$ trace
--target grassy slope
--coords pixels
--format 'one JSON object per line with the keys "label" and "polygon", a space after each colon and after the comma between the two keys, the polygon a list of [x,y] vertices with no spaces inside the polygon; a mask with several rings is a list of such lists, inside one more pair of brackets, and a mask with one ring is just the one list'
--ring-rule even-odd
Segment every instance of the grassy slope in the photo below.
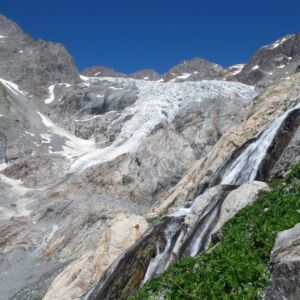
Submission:
{"label": "grassy slope", "polygon": [[278,181],[271,192],[263,193],[254,204],[243,209],[231,220],[224,227],[222,241],[202,255],[196,258],[184,257],[177,261],[164,273],[144,286],[137,294],[130,297],[131,300],[140,299],[158,299],[158,295],[164,295],[164,299],[257,299],[263,294],[269,279],[268,267],[269,257],[274,244],[277,233],[290,228],[300,222],[300,165],[296,165],[286,180]]}

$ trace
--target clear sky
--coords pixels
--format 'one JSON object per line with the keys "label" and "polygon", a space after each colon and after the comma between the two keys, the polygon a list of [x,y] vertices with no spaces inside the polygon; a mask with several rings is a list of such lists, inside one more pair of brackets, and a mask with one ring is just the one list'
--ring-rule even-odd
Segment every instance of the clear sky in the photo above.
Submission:
{"label": "clear sky", "polygon": [[65,45],[75,60],[79,70],[97,64],[108,66],[124,72],[131,72],[144,68],[152,68],[160,72],[164,72],[179,62],[196,56],[208,59],[224,66],[245,62],[256,49],[288,33],[300,32],[300,0],[145,0],[1,0],[0,7],[2,13],[14,20],[27,32],[34,37],[59,42]]}

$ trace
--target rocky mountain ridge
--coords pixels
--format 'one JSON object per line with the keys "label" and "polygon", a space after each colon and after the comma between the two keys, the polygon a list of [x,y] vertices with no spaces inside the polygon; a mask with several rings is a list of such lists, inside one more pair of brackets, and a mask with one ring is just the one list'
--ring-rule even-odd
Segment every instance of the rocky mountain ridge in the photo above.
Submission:
{"label": "rocky mountain ridge", "polygon": [[237,81],[252,85],[265,86],[276,83],[284,78],[293,74],[299,71],[299,34],[289,34],[269,45],[261,47],[250,59],[245,65],[241,64],[232,66],[226,69],[221,66],[203,59],[196,57],[190,60],[185,60],[172,68],[164,74],[160,75],[155,72],[146,70],[138,72],[145,75],[137,77],[135,74],[122,74],[111,69],[107,72],[101,72],[103,67],[93,67],[84,71],[82,74],[94,77],[125,77],[150,80],[159,80],[175,82],[194,81],[214,79],[224,80]]}
{"label": "rocky mountain ridge", "polygon": [[[148,268],[159,254],[156,244],[160,244],[160,251],[166,246],[165,221],[159,222],[160,215],[170,214],[192,233],[196,224],[203,224],[202,213],[208,211],[214,223],[214,204],[221,210],[221,217],[215,228],[216,232],[241,208],[256,200],[258,191],[269,189],[265,183],[252,181],[253,179],[264,181],[284,174],[289,163],[299,160],[298,113],[297,105],[300,98],[298,66],[299,34],[288,36],[258,51],[245,66],[237,65],[226,70],[215,64],[199,59],[183,62],[162,77],[153,70],[141,71],[131,75],[121,74],[103,67],[90,68],[80,76],[71,57],[62,45],[41,41],[33,41],[15,23],[0,15],[0,155],[1,163],[0,184],[1,188],[0,213],[0,265],[1,299],[38,299],[51,300],[89,299],[123,299],[140,286],[146,274],[156,274],[155,268],[150,272]],[[274,128],[272,136],[263,141],[267,148],[260,159],[261,166],[254,170],[255,178],[223,187],[220,178],[239,154],[269,127]],[[109,274],[125,275],[117,268],[121,263],[127,274],[121,281]],[[188,213],[194,198],[198,199],[192,211]],[[125,290],[124,282],[132,286],[132,290]],[[277,127],[272,125],[278,118],[282,120]],[[101,290],[103,281],[111,283]],[[158,218],[154,227],[149,221]],[[190,236],[182,235],[182,240],[189,240]],[[136,261],[136,253],[144,258]],[[195,253],[205,248],[205,242]],[[205,232],[205,236],[211,236],[213,232]],[[244,195],[243,201],[238,201],[240,195]],[[281,118],[286,110],[289,114]]]}

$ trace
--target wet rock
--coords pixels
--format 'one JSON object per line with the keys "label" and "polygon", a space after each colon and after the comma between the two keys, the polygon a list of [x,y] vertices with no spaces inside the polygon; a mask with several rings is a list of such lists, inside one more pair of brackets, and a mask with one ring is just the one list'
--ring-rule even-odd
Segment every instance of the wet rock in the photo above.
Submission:
{"label": "wet rock", "polygon": [[92,291],[88,292],[87,300],[121,299],[119,300],[126,299],[128,296],[139,288],[146,272],[149,263],[156,254],[157,250],[156,243],[164,238],[160,235],[167,220],[166,220],[155,226],[133,245],[118,258],[104,274],[99,282]]}
{"label": "wet rock", "polygon": [[270,177],[273,178],[279,178],[283,177],[290,164],[295,164],[299,162],[300,160],[300,129],[298,128],[297,128],[292,138],[288,144],[285,148],[280,157],[272,169],[270,173]]}
{"label": "wet rock", "polygon": [[[283,176],[284,170],[288,169],[289,165],[296,163],[298,154],[295,153],[297,146],[298,134],[299,136],[298,130],[300,123],[300,110],[298,109],[289,114],[286,119],[280,127],[279,131],[275,137],[271,147],[268,150],[264,159],[259,168],[258,173],[256,179],[261,180],[265,180],[270,179],[275,175],[279,176],[280,172],[280,168]],[[289,153],[289,156],[286,154]]]}
{"label": "wet rock", "polygon": [[260,194],[265,191],[269,191],[270,190],[267,184],[263,182],[253,181],[242,185],[234,190],[230,192],[223,202],[218,219],[214,228],[212,234],[217,234],[222,228],[225,223],[229,220],[239,211],[243,208],[255,202]]}

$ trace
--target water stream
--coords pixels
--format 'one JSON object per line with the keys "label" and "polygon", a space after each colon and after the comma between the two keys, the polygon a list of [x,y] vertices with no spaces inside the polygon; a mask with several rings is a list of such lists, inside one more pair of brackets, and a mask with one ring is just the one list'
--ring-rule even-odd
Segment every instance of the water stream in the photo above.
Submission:
{"label": "water stream", "polygon": [[283,122],[290,113],[300,107],[300,103],[299,103],[288,110],[273,121],[258,137],[253,143],[249,144],[243,152],[233,161],[224,174],[222,179],[221,184],[227,184],[238,185],[255,179],[259,166],[266,154],[266,153],[278,131]]}
{"label": "water stream", "polygon": [[[221,185],[239,185],[255,179],[258,169],[278,131],[280,127],[288,115],[293,111],[300,108],[300,102],[278,117],[263,130],[258,136],[256,140],[247,146],[244,150],[229,166],[223,176],[221,181]],[[170,243],[174,238],[173,225],[172,223],[166,228],[165,237],[167,241],[165,249],[157,252],[157,255],[150,263],[144,279],[144,282],[164,271],[170,265],[170,254],[172,251],[178,255],[179,255],[179,250],[186,241],[187,234],[179,235],[178,240],[174,243]],[[213,208],[205,219],[205,223],[199,229],[194,232],[192,237],[186,250],[186,254],[194,257],[198,255],[200,250],[204,248],[206,240],[204,239],[209,233],[217,217],[221,203]],[[181,208],[172,215],[176,216],[177,215],[181,217],[188,215],[190,209]],[[176,218],[172,218],[170,222],[175,222]],[[196,202],[199,196],[193,201]],[[199,219],[204,217],[199,215]],[[173,250],[171,248],[173,244]]]}
{"label": "water stream", "polygon": [[[156,249],[156,256],[152,258],[146,267],[142,284],[163,272],[170,264],[184,253],[191,256],[196,256],[205,249],[207,242],[217,220],[223,201],[229,192],[234,189],[238,185],[243,184],[256,178],[260,165],[264,159],[279,129],[289,114],[293,111],[300,108],[300,102],[274,120],[259,134],[253,142],[246,146],[239,156],[230,163],[221,179],[221,185],[213,187],[205,191],[194,199],[191,207],[182,207],[170,216],[167,224],[163,230],[164,242],[163,244],[157,240]],[[98,297],[104,294],[100,292],[96,298],[92,296],[88,298],[90,300],[101,299]],[[115,272],[118,266],[114,265]],[[126,268],[124,264],[121,268]]]}

